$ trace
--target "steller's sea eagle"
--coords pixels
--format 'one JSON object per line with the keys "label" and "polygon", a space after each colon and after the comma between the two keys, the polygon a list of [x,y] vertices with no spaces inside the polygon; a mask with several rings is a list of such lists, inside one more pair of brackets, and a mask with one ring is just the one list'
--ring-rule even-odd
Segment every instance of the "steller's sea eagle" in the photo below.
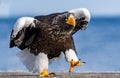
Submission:
{"label": "steller's sea eagle", "polygon": [[55,58],[60,56],[62,52],[63,52],[67,61],[70,62],[70,67],[69,72],[72,72],[74,67],[76,66],[80,66],[84,64],[84,62],[82,62],[78,59],[74,43],[72,35],[81,29],[81,30],[86,29],[87,25],[90,20],[90,14],[88,10],[84,8],[77,8],[79,9],[75,9],[61,13],[55,13],[44,16],[26,17],[22,17],[17,20],[11,33],[10,42],[10,48],[17,46],[20,50],[21,48],[21,52],[18,53],[18,55],[20,59],[29,71],[34,72],[39,72],[40,74],[40,76],[51,76],[50,72],[49,74],[48,72],[48,68],[50,61],[51,60]]}

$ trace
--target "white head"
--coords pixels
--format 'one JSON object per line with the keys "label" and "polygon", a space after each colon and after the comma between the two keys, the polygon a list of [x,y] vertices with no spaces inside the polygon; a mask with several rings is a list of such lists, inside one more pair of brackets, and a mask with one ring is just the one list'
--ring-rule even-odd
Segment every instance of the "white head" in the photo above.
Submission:
{"label": "white head", "polygon": [[79,9],[74,9],[69,11],[69,13],[73,13],[76,19],[82,18],[85,17],[85,20],[89,22],[90,20],[90,12],[85,8],[77,8]]}
{"label": "white head", "polygon": [[68,11],[68,12],[73,14],[76,20],[76,27],[74,31],[72,32],[74,33],[81,29],[81,30],[85,30],[86,29],[88,24],[90,20],[90,12],[85,8],[77,8],[79,9],[75,9]]}

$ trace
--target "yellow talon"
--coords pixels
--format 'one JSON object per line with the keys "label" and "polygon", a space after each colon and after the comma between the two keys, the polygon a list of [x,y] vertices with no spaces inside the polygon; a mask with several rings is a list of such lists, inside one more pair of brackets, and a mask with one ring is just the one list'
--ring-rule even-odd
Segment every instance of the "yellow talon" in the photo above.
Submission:
{"label": "yellow talon", "polygon": [[80,66],[84,65],[85,62],[81,62],[79,59],[77,62],[75,62],[72,60],[71,59],[70,66],[69,72],[72,72],[74,67],[76,66]]}
{"label": "yellow talon", "polygon": [[50,73],[45,69],[44,68],[43,73],[40,74],[40,77],[52,77],[54,75]]}
{"label": "yellow talon", "polygon": [[74,16],[71,14],[68,18],[66,23],[75,27],[76,26],[76,22]]}

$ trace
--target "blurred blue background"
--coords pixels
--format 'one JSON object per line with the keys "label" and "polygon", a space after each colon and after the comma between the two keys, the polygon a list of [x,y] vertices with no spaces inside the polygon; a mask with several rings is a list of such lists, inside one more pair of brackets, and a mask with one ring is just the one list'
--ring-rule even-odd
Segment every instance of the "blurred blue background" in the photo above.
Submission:
{"label": "blurred blue background", "polygon": [[[120,71],[120,60],[119,62],[120,56],[120,13],[119,6],[120,0],[94,0],[89,0],[91,1],[85,0],[33,0],[0,0],[0,71],[4,71],[19,70],[27,71],[23,64],[20,61],[16,55],[20,50],[17,48],[9,48],[10,34],[14,24],[19,17],[25,16],[29,16],[44,15],[57,12],[64,12],[64,11],[73,9],[78,8],[86,8],[90,11],[91,15],[91,20],[86,31],[79,31],[73,36],[74,38],[75,44],[79,58],[87,63],[83,66],[74,68],[77,71]],[[66,62],[64,58],[61,59],[61,60],[53,62],[50,66],[49,70],[52,71],[68,71],[69,67],[69,63]]]}

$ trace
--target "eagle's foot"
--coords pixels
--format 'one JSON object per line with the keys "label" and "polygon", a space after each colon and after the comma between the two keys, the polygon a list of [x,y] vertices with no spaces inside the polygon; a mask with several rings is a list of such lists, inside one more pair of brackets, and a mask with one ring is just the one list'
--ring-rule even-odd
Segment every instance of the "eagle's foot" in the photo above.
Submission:
{"label": "eagle's foot", "polygon": [[49,73],[48,70],[44,69],[42,73],[40,74],[40,78],[43,77],[52,77],[56,74],[54,73]]}
{"label": "eagle's foot", "polygon": [[85,62],[82,62],[79,60],[76,62],[72,60],[71,59],[70,66],[69,72],[72,72],[74,67],[77,66],[81,66],[85,64]]}

